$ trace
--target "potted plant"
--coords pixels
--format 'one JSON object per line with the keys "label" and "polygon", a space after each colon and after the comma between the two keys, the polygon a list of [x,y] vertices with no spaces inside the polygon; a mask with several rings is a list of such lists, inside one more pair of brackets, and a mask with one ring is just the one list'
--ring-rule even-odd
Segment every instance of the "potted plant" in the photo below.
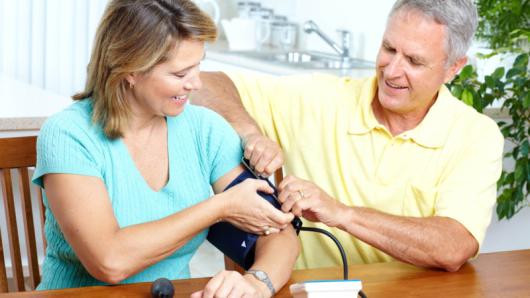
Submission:
{"label": "potted plant", "polygon": [[529,70],[530,42],[530,0],[476,0],[480,18],[477,34],[478,39],[487,43],[492,51],[487,55],[479,55],[478,59],[488,59],[496,55],[505,54],[511,54],[516,55],[514,62],[506,67],[499,67],[492,73],[479,78],[476,70],[472,65],[467,65],[454,80],[447,85],[454,95],[478,111],[483,112],[485,108],[496,102],[502,102],[501,111],[506,113],[509,119],[505,121],[499,121],[498,124],[506,140],[512,145],[504,157],[513,161],[513,168],[504,169],[498,182],[497,213],[499,219],[510,218],[523,208],[530,205],[530,109],[530,74]]}

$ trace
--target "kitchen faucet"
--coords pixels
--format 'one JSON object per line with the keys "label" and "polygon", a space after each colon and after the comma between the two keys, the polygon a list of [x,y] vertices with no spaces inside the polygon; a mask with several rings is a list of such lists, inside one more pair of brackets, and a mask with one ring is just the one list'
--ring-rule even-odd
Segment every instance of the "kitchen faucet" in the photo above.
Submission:
{"label": "kitchen faucet", "polygon": [[341,58],[342,63],[349,63],[350,58],[349,55],[351,43],[351,35],[350,31],[346,30],[337,30],[341,37],[341,45],[339,45],[335,42],[328,36],[322,32],[315,22],[310,20],[305,22],[303,28],[305,33],[309,34],[314,32],[326,42],[330,46],[338,53]]}

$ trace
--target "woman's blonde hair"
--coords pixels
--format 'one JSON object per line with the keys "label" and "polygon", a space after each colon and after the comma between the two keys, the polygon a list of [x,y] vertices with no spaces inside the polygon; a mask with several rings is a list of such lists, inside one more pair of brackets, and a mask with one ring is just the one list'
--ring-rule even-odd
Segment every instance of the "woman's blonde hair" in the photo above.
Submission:
{"label": "woman's blonde hair", "polygon": [[126,78],[131,73],[147,73],[156,65],[164,61],[169,51],[179,44],[183,40],[214,41],[216,37],[216,27],[211,18],[204,13],[190,0],[110,0],[97,30],[89,64],[87,68],[87,78],[85,90],[73,96],[73,100],[81,100],[91,98],[93,105],[93,121],[101,125],[107,137],[112,139],[124,136],[122,132],[127,123],[130,111],[124,95],[129,87]]}

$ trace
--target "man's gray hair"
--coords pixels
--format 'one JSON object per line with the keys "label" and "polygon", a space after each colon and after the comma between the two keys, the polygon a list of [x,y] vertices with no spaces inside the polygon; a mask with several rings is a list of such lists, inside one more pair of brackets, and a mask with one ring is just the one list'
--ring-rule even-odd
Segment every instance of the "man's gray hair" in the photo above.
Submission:
{"label": "man's gray hair", "polygon": [[397,0],[389,14],[389,19],[397,12],[401,10],[418,10],[426,16],[433,18],[436,22],[446,26],[447,38],[446,42],[447,52],[447,64],[448,66],[455,62],[459,58],[464,57],[471,44],[478,22],[478,17],[477,10],[472,0]]}

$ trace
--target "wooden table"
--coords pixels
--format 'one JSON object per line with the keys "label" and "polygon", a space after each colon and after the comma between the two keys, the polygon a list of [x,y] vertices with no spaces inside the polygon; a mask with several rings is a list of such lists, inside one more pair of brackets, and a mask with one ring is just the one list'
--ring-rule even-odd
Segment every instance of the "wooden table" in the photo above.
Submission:
{"label": "wooden table", "polygon": [[[369,298],[386,297],[459,297],[530,297],[530,250],[515,251],[485,254],[481,254],[478,258],[463,266],[458,272],[452,273],[434,270],[423,269],[397,262],[350,266],[350,278],[362,280],[365,293]],[[150,283],[129,284],[131,285],[90,287],[49,291],[25,292],[5,294],[6,297],[150,297]],[[340,279],[342,272],[342,268],[324,268],[322,269],[300,270],[294,272],[288,284],[306,280],[325,279]],[[207,278],[172,281],[175,287],[175,297],[188,297],[193,292],[202,288],[208,280]],[[287,285],[275,297],[291,297]]]}

